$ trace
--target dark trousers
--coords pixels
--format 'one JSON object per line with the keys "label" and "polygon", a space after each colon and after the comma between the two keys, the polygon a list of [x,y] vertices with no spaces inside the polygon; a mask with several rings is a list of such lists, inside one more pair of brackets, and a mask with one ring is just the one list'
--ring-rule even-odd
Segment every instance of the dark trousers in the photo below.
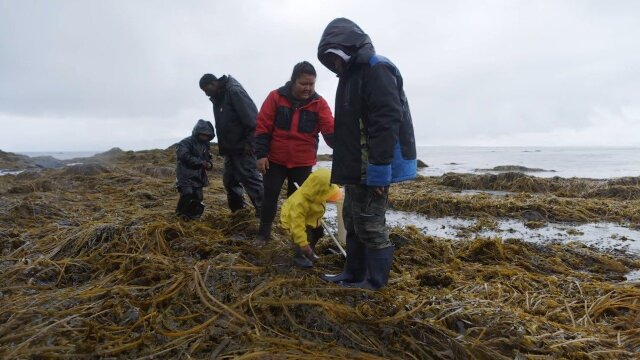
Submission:
{"label": "dark trousers", "polygon": [[269,223],[273,222],[277,210],[278,200],[285,178],[288,183],[287,198],[296,190],[294,182],[301,186],[310,174],[312,167],[310,166],[290,168],[274,163],[269,163],[269,168],[264,176],[264,199],[262,208],[261,219],[261,223]]}
{"label": "dark trousers", "polygon": [[243,195],[245,190],[246,191],[252,203],[259,213],[262,206],[263,196],[263,190],[262,177],[257,169],[255,156],[242,154],[240,155],[225,155],[223,178],[223,184],[227,193],[228,205],[233,212],[242,209],[244,205]]}
{"label": "dark trousers", "polygon": [[190,218],[196,218],[202,215],[204,208],[202,204],[203,198],[203,187],[187,187],[179,186],[178,189],[180,196],[176,209],[176,214],[179,216],[186,216]]}
{"label": "dark trousers", "polygon": [[385,248],[392,245],[389,239],[388,232],[386,225],[386,211],[388,203],[388,187],[381,196],[377,194],[367,186],[361,185],[345,185],[345,195],[343,207],[343,219],[346,231],[347,241],[353,240],[360,241],[365,244],[368,248],[377,249]]}

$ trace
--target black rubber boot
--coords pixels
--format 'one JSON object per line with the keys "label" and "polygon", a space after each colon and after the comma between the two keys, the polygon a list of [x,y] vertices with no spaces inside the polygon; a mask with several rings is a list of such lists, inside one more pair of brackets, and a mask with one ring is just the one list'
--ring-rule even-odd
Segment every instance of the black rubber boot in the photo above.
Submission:
{"label": "black rubber boot", "polygon": [[205,206],[200,201],[196,200],[191,200],[187,206],[187,208],[186,212],[191,218],[192,219],[197,219],[201,217],[204,212]]}
{"label": "black rubber boot", "polygon": [[272,223],[270,222],[261,222],[260,225],[256,238],[256,244],[259,246],[263,246],[267,244],[271,238]]}
{"label": "black rubber boot", "polygon": [[317,243],[324,235],[324,231],[323,227],[314,228],[308,227],[307,228],[307,238],[310,244],[311,248],[315,251],[315,247]]}
{"label": "black rubber boot", "polygon": [[339,284],[346,287],[354,287],[372,290],[377,290],[387,285],[392,264],[394,249],[393,245],[380,249],[373,249],[367,248],[366,253],[366,260],[367,276],[366,280],[357,283],[349,282],[340,282]]}
{"label": "black rubber boot", "polygon": [[364,281],[365,279],[367,268],[366,270],[365,258],[366,246],[360,241],[356,239],[351,239],[347,238],[346,249],[347,256],[343,272],[337,275],[332,275],[326,274],[321,277],[323,280],[336,283],[340,282],[351,283],[356,283]]}
{"label": "black rubber boot", "polygon": [[194,194],[189,194],[185,195],[181,195],[176,210],[176,214],[179,218],[183,219],[192,220],[200,218],[204,211],[205,207],[197,198]]}

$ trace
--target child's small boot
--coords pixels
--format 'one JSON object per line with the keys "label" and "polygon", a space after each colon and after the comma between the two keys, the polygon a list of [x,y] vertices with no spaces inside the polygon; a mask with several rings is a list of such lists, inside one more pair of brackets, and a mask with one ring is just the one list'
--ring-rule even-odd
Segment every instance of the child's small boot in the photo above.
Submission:
{"label": "child's small boot", "polygon": [[[309,268],[313,267],[313,262],[304,255],[300,249],[300,247],[296,245],[294,249],[294,262],[296,266],[303,268]],[[315,251],[315,247],[317,243],[323,236],[324,232],[322,227],[314,228],[307,227],[307,238],[309,242],[311,249]]]}

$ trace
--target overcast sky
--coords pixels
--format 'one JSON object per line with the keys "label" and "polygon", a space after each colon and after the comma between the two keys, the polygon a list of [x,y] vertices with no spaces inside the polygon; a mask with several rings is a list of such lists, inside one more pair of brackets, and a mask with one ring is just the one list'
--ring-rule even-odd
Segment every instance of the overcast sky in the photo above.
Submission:
{"label": "overcast sky", "polygon": [[117,146],[126,149],[164,148],[188,135],[198,118],[213,120],[211,104],[197,86],[202,73],[230,74],[241,81],[259,108],[269,91],[282,85],[289,78],[293,64],[306,59],[318,69],[317,90],[333,106],[337,78],[318,62],[316,55],[318,41],[325,26],[335,17],[347,17],[358,23],[371,37],[378,53],[388,57],[400,67],[411,106],[418,145],[640,146],[640,1],[402,1],[130,1],[66,1],[0,0],[0,149],[10,151],[59,151],[104,150]]}

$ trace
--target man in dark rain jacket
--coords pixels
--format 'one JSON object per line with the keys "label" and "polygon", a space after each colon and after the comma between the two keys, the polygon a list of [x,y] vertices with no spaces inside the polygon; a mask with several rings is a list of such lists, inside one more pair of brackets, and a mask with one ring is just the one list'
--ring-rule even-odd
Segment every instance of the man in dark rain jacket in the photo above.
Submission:
{"label": "man in dark rain jacket", "polygon": [[323,279],[347,286],[376,289],[386,286],[392,263],[394,248],[389,239],[385,223],[385,216],[388,200],[389,184],[416,178],[416,152],[412,121],[407,99],[403,89],[403,79],[397,67],[385,57],[377,55],[370,38],[356,23],[344,18],[338,18],[329,23],[323,34],[318,47],[318,57],[322,64],[339,76],[335,107],[335,123],[332,172],[332,183],[345,185],[343,217],[347,235],[347,258],[343,272],[337,276],[325,275]]}
{"label": "man in dark rain jacket", "polygon": [[231,76],[223,76],[219,79],[211,74],[204,74],[200,80],[199,85],[212,102],[218,139],[219,154],[225,158],[224,166],[223,183],[227,193],[228,205],[232,212],[242,209],[244,205],[243,194],[245,189],[256,210],[256,217],[260,216],[263,194],[263,187],[262,178],[257,169],[254,149],[257,109],[254,103],[240,83]]}
{"label": "man in dark rain jacket", "polygon": [[177,187],[180,194],[180,198],[176,210],[176,215],[184,219],[194,219],[200,217],[204,211],[203,198],[203,187],[209,184],[208,177],[206,171],[212,168],[210,149],[210,142],[215,136],[213,125],[209,122],[201,119],[197,123],[193,129],[191,136],[184,139],[176,145],[176,154],[177,164],[176,169]]}

